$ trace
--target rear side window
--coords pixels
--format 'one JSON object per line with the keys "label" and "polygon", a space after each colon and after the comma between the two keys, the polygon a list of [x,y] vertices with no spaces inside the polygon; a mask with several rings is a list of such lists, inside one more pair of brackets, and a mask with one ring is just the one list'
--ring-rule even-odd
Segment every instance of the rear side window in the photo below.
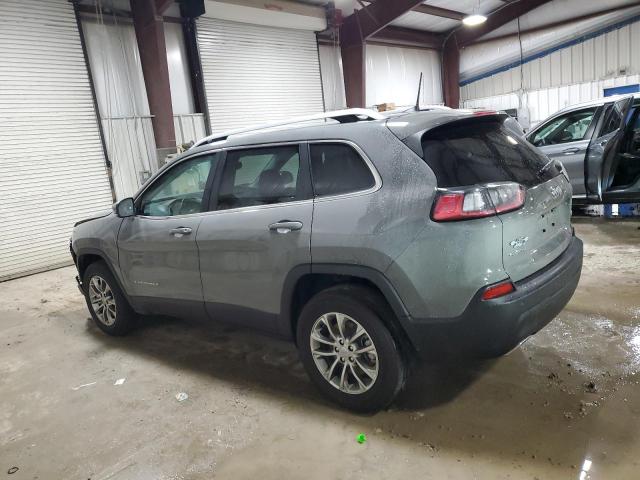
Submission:
{"label": "rear side window", "polygon": [[269,204],[283,203],[295,200],[299,194],[300,178],[300,159],[297,145],[228,151],[227,155],[218,196],[218,209],[228,209]]}
{"label": "rear side window", "polygon": [[375,185],[375,178],[363,159],[351,146],[341,143],[323,143],[319,144],[310,144],[311,167],[314,192],[315,196],[322,196],[337,195],[369,189]]}
{"label": "rear side window", "polygon": [[550,161],[525,140],[515,135],[505,128],[500,121],[495,119],[485,120],[476,118],[470,121],[462,121],[442,126],[427,132],[422,139],[424,159],[436,175],[439,187],[444,188],[492,182],[517,182],[525,186],[532,186],[548,180],[561,172],[560,168],[543,168]]}

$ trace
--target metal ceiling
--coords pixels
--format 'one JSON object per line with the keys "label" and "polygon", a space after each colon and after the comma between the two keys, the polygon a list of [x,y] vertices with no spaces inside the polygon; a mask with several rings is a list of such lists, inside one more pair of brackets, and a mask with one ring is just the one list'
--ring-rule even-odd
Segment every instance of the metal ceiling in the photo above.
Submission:
{"label": "metal ceiling", "polygon": [[[640,2],[632,0],[601,0],[595,1],[573,0],[556,0],[522,16],[520,22],[522,30],[539,28],[552,23],[563,22],[568,22],[592,13],[628,6],[636,5]],[[461,26],[461,21],[429,14],[414,10],[404,14],[392,22],[391,26],[438,33],[448,32]],[[488,15],[510,3],[514,0],[429,0],[422,3],[424,6],[440,8],[460,13],[464,16],[476,13]],[[357,0],[334,0],[335,7],[342,11],[343,16],[350,15],[355,10],[362,8],[361,2]],[[485,39],[517,33],[517,23],[513,21],[480,38]],[[297,0],[298,2],[319,5],[326,5],[328,0]],[[367,4],[373,0],[362,0],[362,3]]]}

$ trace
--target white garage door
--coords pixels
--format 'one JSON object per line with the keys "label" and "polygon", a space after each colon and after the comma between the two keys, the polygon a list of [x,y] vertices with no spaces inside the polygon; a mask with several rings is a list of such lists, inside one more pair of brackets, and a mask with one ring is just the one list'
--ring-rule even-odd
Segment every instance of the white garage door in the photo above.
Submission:
{"label": "white garage door", "polygon": [[197,24],[197,35],[212,132],[217,133],[222,131],[280,120],[288,117],[319,113],[324,111],[318,54],[315,34],[311,31],[261,26],[208,18],[199,18]]}
{"label": "white garage door", "polygon": [[86,67],[72,4],[66,0],[0,0],[0,281],[69,263],[68,240],[74,223],[100,209],[109,208],[112,200]]}

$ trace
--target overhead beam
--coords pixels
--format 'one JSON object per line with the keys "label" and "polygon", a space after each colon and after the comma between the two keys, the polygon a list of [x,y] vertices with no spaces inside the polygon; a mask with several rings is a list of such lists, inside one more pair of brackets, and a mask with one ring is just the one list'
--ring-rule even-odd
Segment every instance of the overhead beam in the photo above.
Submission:
{"label": "overhead beam", "polygon": [[422,4],[412,9],[414,11],[434,16],[460,21],[467,15],[464,13],[444,8],[423,4]]}
{"label": "overhead beam", "polygon": [[173,0],[155,0],[156,10],[157,14],[159,15],[163,15],[167,9],[173,2]]}
{"label": "overhead beam", "polygon": [[460,27],[452,31],[445,41],[443,47],[442,74],[443,90],[445,105],[458,109],[460,101],[459,75],[460,63],[460,49],[470,44],[479,38],[531,11],[547,3],[552,0],[520,0],[516,2],[506,4],[488,16],[487,20],[484,24],[474,27]]}
{"label": "overhead beam", "polygon": [[[429,5],[421,4],[412,9],[412,11],[427,14],[434,16],[456,20],[460,21],[467,15],[461,12],[440,7],[433,6]],[[372,3],[376,0],[362,0],[368,3]]]}
{"label": "overhead beam", "polygon": [[386,27],[369,38],[370,41],[403,46],[411,46],[435,49],[439,50],[442,46],[444,40],[444,36],[430,32],[397,27]]}
{"label": "overhead beam", "polygon": [[358,10],[344,19],[341,29],[341,44],[347,46],[363,43],[368,38],[387,26],[393,21],[422,3],[422,0],[378,0]]}

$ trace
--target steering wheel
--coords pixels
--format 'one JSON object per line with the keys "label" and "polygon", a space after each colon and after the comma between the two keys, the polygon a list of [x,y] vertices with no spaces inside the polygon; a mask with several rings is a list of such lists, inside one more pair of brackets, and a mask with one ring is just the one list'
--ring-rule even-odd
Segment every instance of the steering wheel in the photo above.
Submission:
{"label": "steering wheel", "polygon": [[201,201],[197,200],[193,198],[179,198],[172,201],[169,205],[169,209],[172,216],[178,215],[182,215],[194,213],[197,213],[201,211]]}

